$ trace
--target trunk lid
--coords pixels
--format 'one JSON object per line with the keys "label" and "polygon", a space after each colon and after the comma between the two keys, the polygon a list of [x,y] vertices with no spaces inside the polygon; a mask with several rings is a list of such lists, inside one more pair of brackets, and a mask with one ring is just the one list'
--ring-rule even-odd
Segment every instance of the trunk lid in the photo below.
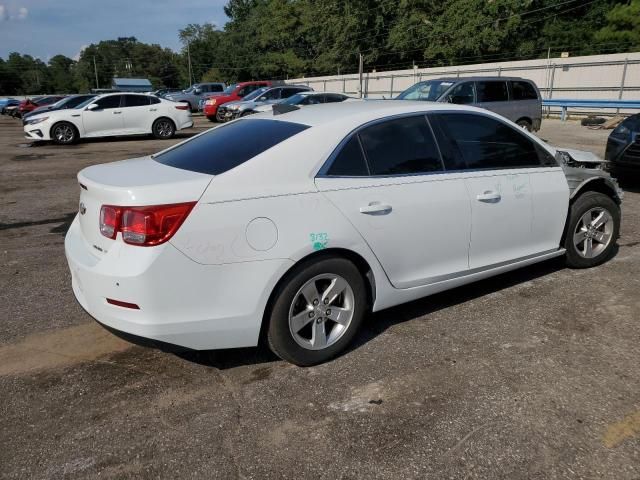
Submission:
{"label": "trunk lid", "polygon": [[93,253],[97,255],[104,254],[115,241],[123,241],[118,238],[112,240],[102,235],[99,228],[101,205],[128,206],[142,206],[159,205],[198,201],[214,176],[171,167],[161,164],[149,157],[141,158],[92,166],[79,171],[78,178],[80,186],[79,222],[84,239]]}

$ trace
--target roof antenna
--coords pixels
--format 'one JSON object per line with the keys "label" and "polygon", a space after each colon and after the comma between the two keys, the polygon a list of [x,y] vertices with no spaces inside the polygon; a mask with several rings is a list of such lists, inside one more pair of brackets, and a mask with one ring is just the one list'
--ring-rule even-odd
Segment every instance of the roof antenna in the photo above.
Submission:
{"label": "roof antenna", "polygon": [[281,103],[279,104],[275,104],[272,106],[273,112],[274,115],[278,115],[298,110],[301,108],[298,106]]}

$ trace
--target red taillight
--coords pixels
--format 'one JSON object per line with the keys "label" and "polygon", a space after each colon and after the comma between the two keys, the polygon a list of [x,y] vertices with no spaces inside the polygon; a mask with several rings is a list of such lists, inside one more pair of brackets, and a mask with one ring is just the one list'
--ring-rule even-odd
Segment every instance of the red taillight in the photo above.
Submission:
{"label": "red taillight", "polygon": [[112,239],[116,238],[118,232],[122,232],[122,237],[125,243],[141,246],[152,246],[162,244],[172,237],[189,214],[196,202],[188,202],[177,204],[136,207],[123,207],[103,205],[100,214],[100,230],[103,235]]}
{"label": "red taillight", "polygon": [[176,105],[175,108],[179,110],[188,110],[190,108],[189,105]]}

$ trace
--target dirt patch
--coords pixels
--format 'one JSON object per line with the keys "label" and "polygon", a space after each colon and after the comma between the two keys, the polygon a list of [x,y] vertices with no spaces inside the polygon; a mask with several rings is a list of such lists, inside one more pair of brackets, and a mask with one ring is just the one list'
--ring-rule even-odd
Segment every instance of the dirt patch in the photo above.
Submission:
{"label": "dirt patch", "polygon": [[0,347],[0,376],[9,375],[14,375],[37,370],[58,368],[93,360],[112,353],[119,352],[129,349],[132,345],[116,337],[95,323],[89,323],[64,329],[30,335],[20,342]]}
{"label": "dirt patch", "polygon": [[50,154],[26,154],[14,155],[12,158],[13,161],[29,161],[45,159],[45,158],[53,156],[53,154],[48,153]]}

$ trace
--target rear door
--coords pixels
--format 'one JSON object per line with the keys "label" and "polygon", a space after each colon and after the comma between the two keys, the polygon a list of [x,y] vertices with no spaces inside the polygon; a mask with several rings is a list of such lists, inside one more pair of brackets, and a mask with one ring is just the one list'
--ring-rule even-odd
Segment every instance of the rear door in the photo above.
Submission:
{"label": "rear door", "polygon": [[125,132],[131,134],[151,133],[151,123],[154,118],[152,110],[157,110],[157,107],[153,108],[150,104],[150,96],[146,95],[124,95],[124,104],[122,110]]}
{"label": "rear door", "polygon": [[510,109],[510,105],[507,82],[500,80],[488,80],[484,81],[478,81],[475,83],[476,91],[476,105],[499,114],[515,122],[513,117],[513,113]]}
{"label": "rear door", "polygon": [[124,123],[121,105],[123,95],[110,95],[97,99],[94,103],[98,105],[98,108],[91,110],[84,109],[82,113],[82,122],[86,137],[105,136],[122,134],[124,130]]}
{"label": "rear door", "polygon": [[516,122],[521,119],[527,119],[535,127],[539,126],[542,115],[542,103],[537,90],[531,82],[523,80],[514,80],[509,82],[511,98],[511,105],[512,113],[510,119]]}
{"label": "rear door", "polygon": [[468,268],[468,252],[470,229],[470,206],[464,181],[457,174],[446,175],[432,132],[424,115],[413,115],[383,121],[364,128],[346,139],[316,179],[317,186],[351,222],[360,233],[380,262],[392,284],[397,288],[409,288],[439,281],[455,273],[463,274]]}

